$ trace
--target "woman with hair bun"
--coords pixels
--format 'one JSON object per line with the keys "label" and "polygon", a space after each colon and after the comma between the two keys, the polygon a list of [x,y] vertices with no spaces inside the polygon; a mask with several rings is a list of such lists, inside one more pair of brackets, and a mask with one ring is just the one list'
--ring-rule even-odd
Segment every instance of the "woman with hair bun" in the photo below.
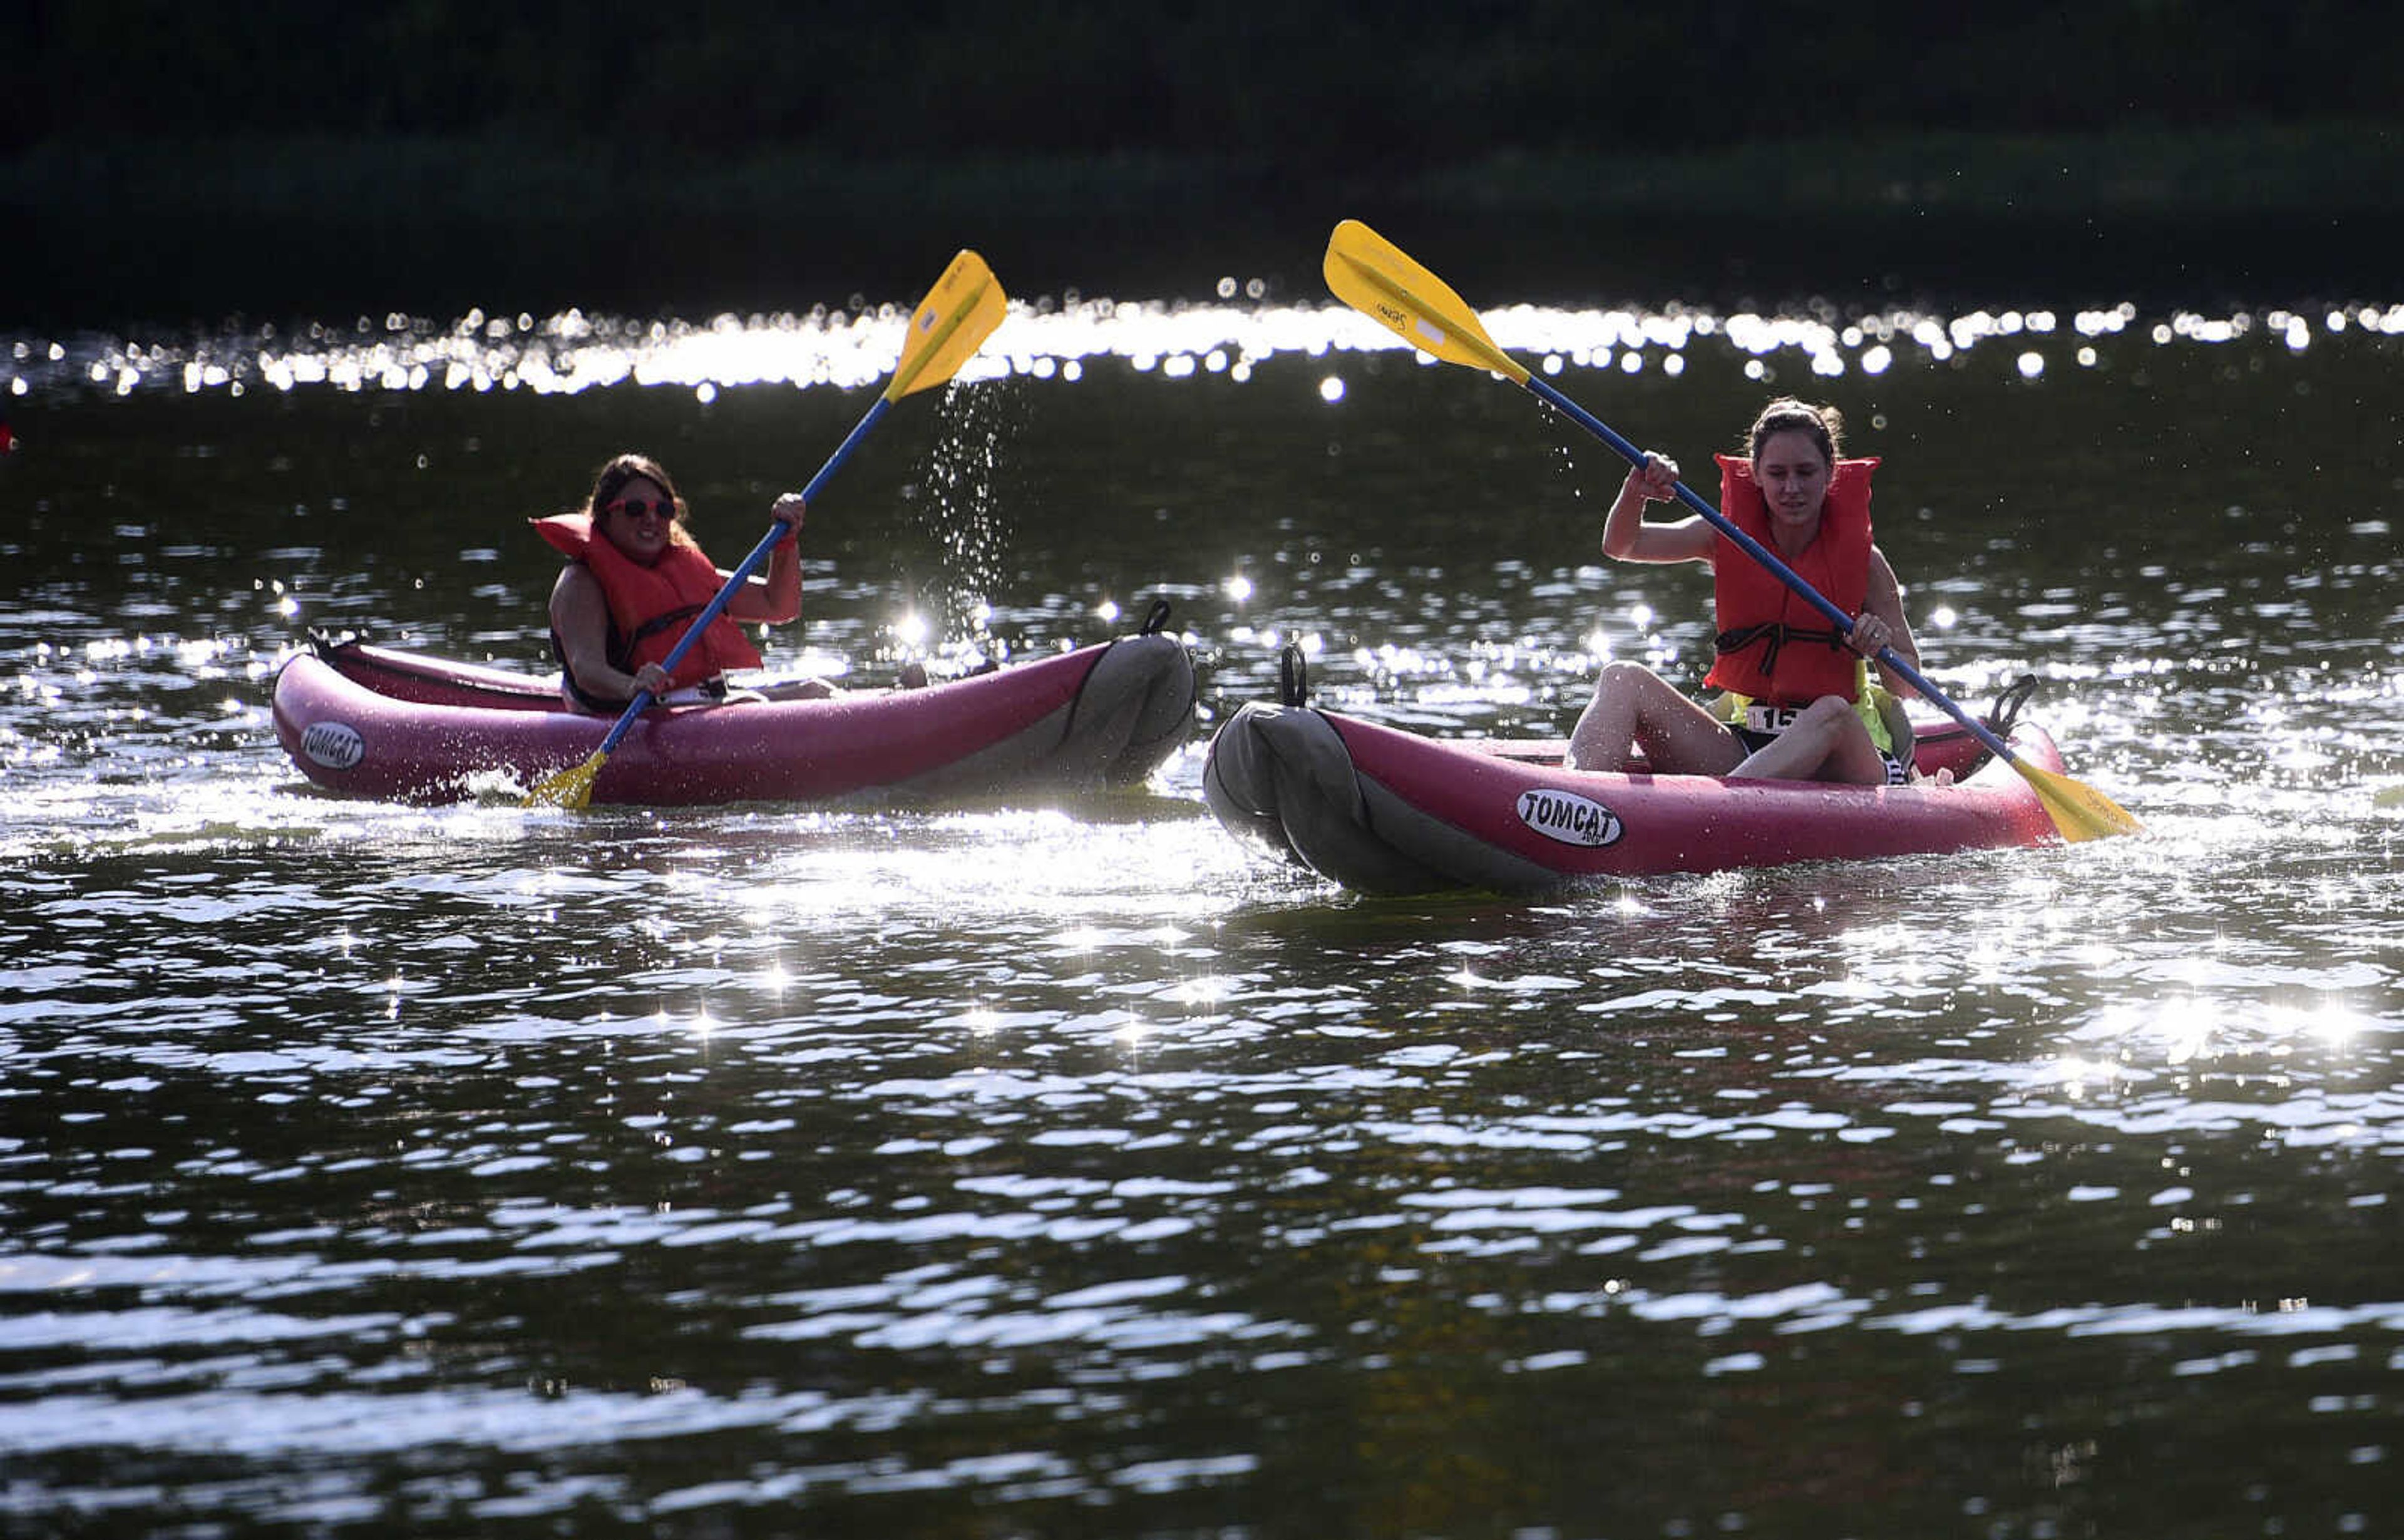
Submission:
{"label": "woman with hair bun", "polygon": [[1744,457],[1721,455],[1721,512],[1855,621],[1850,637],[1700,516],[1649,524],[1643,505],[1676,498],[1676,462],[1650,453],[1627,477],[1604,523],[1602,550],[1616,560],[1647,563],[1700,562],[1712,569],[1718,626],[1714,663],[1704,683],[1720,693],[1708,705],[1697,703],[1642,665],[1620,661],[1606,666],[1570,738],[1569,763],[1581,770],[1625,771],[1641,756],[1651,773],[1898,785],[1912,777],[1910,731],[1897,698],[1916,693],[1905,679],[1869,662],[1886,647],[1918,669],[1918,653],[1893,569],[1872,539],[1869,483],[1878,460],[1841,458],[1841,420],[1835,409],[1783,398],[1768,404],[1748,432]]}

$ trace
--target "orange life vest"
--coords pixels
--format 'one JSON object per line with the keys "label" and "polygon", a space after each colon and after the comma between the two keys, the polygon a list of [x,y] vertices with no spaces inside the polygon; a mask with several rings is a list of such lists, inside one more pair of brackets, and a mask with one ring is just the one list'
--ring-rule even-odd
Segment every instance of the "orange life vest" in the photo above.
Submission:
{"label": "orange life vest", "polygon": [[[588,515],[579,512],[531,520],[546,542],[586,566],[600,584],[608,603],[611,623],[607,652],[611,665],[631,674],[646,663],[664,663],[691,623],[724,583],[715,565],[679,525],[671,525],[670,542],[656,563],[647,567],[631,560],[605,537],[596,537]],[[720,612],[670,674],[673,687],[702,684],[731,669],[762,667],[762,659],[734,621]],[[554,649],[565,654],[554,634]]]}
{"label": "orange life vest", "polygon": [[[1839,629],[1723,533],[1713,558],[1717,624],[1716,657],[1705,683],[1776,707],[1802,706],[1826,694],[1855,701],[1863,670]],[[1859,615],[1866,598],[1873,539],[1869,510],[1876,458],[1838,460],[1824,498],[1818,534],[1798,556],[1785,557],[1773,539],[1766,503],[1748,459],[1721,455],[1721,511],[1731,523],[1783,559],[1791,569],[1847,615]]]}

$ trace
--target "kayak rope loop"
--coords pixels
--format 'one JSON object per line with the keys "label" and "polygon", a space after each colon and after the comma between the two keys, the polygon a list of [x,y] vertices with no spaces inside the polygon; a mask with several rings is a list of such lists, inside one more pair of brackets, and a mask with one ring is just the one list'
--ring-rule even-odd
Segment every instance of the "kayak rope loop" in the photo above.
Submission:
{"label": "kayak rope loop", "polygon": [[[2024,674],[2015,679],[2002,690],[1983,721],[1998,739],[2008,740],[2022,710],[2037,688],[2038,679],[2033,674]],[[1983,767],[1994,758],[1993,751],[1982,749],[1975,758],[1957,771],[1957,779],[1964,779]]]}
{"label": "kayak rope loop", "polygon": [[1150,636],[1160,634],[1170,615],[1171,608],[1169,601],[1164,597],[1155,597],[1140,628],[1139,635]]}
{"label": "kayak rope loop", "polygon": [[2037,687],[2038,681],[2034,674],[2023,674],[2016,679],[2000,693],[1987,718],[1988,724],[1998,737],[2008,737],[2022,710]]}
{"label": "kayak rope loop", "polygon": [[1304,653],[1298,645],[1290,642],[1280,651],[1279,701],[1287,707],[1301,707],[1307,704],[1308,688],[1307,666]]}
{"label": "kayak rope loop", "polygon": [[338,635],[312,625],[306,632],[306,640],[311,651],[321,660],[331,662],[339,651],[361,645],[362,639],[356,631],[345,631]]}

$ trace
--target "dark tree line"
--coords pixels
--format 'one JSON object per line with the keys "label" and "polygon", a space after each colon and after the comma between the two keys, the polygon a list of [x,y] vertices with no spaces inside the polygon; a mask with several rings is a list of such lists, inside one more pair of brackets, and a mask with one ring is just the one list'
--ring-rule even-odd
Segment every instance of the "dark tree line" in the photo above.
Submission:
{"label": "dark tree line", "polygon": [[685,7],[643,0],[21,0],[0,10],[0,149],[205,135],[508,137],[620,149],[731,154],[772,148],[864,158],[987,150],[999,154],[1160,154],[1293,165],[1434,163],[1507,152],[1699,149],[1768,137],[1951,131],[2015,133],[2225,127],[2307,119],[2397,119],[2393,61],[2404,55],[2404,7],[2341,1],[2112,0],[1977,8],[1971,20],[1925,0],[1864,0],[1825,7],[1774,7],[1726,0],[1522,0],[1522,4],[1170,0],[1145,7],[1075,0],[709,0]]}

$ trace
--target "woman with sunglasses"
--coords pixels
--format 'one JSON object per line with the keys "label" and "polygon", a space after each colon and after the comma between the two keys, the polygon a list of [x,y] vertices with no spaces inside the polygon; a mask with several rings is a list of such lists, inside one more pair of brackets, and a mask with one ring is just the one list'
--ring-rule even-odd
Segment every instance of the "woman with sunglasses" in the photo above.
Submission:
{"label": "woman with sunglasses", "polygon": [[[563,692],[573,706],[596,714],[617,714],[642,690],[667,705],[725,699],[727,671],[762,667],[762,660],[737,623],[785,623],[799,617],[802,585],[798,536],[804,517],[804,498],[796,492],[780,495],[771,511],[790,531],[772,552],[765,574],[748,577],[672,673],[662,665],[689,626],[730,577],[706,556],[683,527],[687,508],[664,468],[646,455],[620,455],[603,466],[582,508],[532,522],[544,539],[569,557],[555,584],[549,605],[553,650],[563,666]],[[786,697],[830,695],[832,686],[812,679],[767,692]]]}

